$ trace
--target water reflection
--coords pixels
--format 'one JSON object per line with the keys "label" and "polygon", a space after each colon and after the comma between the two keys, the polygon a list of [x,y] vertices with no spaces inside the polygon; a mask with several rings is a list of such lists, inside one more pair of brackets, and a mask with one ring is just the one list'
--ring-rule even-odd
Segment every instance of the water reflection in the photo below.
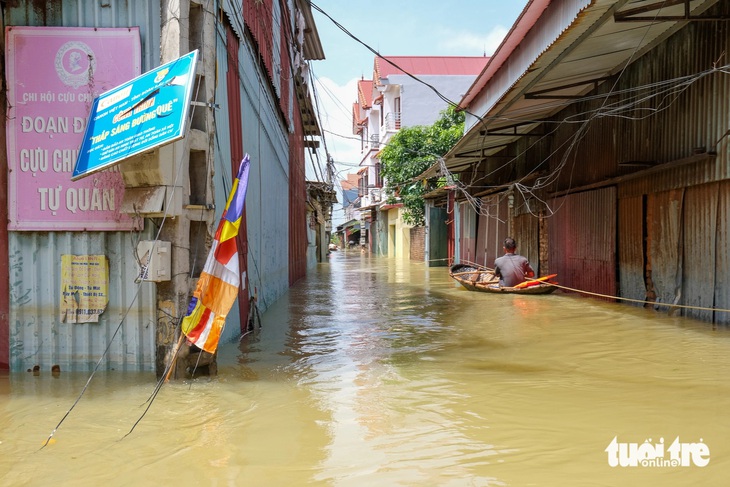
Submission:
{"label": "water reflection", "polygon": [[[132,435],[119,441],[138,417],[153,385],[153,377],[107,374],[97,380],[57,436],[52,448],[36,451],[79,392],[86,377],[63,374],[57,379],[23,373],[0,379],[0,479],[3,485],[47,485],[49,478],[62,485],[160,485],[310,485],[723,485],[730,471],[727,423],[723,416],[730,403],[730,334],[701,323],[663,316],[652,311],[559,294],[544,296],[486,295],[464,291],[448,279],[446,269],[338,252],[264,314],[262,330],[221,348],[216,380],[169,384]],[[658,468],[610,468],[605,449],[615,436],[629,443],[664,437],[667,445],[676,437],[689,442],[704,441],[712,452],[708,467]]]}

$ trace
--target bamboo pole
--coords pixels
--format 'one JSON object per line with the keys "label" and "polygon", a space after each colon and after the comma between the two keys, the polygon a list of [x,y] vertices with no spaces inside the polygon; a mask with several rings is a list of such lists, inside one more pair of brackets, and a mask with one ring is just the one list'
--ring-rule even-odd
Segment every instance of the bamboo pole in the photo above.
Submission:
{"label": "bamboo pole", "polygon": [[171,363],[165,378],[164,382],[168,382],[170,377],[175,369],[176,367],[177,357],[180,347],[181,347],[185,337],[185,333],[180,332],[180,337],[175,347],[171,356]]}
{"label": "bamboo pole", "polygon": [[455,273],[451,274],[451,276],[458,276],[478,273],[476,274],[486,273],[493,274],[493,272],[488,270],[475,270],[471,271],[467,271]]}

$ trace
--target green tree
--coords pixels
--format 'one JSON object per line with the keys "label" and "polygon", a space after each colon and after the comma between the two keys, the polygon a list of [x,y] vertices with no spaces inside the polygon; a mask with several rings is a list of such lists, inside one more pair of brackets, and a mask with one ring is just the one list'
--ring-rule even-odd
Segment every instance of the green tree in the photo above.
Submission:
{"label": "green tree", "polygon": [[380,154],[381,172],[386,184],[385,189],[392,201],[399,197],[404,206],[403,218],[405,223],[415,226],[423,226],[425,222],[424,210],[425,206],[423,195],[439,186],[436,178],[423,181],[414,181],[414,178],[420,175],[440,157],[447,153],[463,135],[465,113],[456,111],[453,106],[441,112],[440,118],[430,126],[415,126],[400,129],[390,140]]}

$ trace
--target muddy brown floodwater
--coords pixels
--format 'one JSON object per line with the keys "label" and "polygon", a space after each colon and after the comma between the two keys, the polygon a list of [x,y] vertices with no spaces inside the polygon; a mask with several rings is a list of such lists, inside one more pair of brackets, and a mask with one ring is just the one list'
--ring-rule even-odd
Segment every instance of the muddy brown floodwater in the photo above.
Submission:
{"label": "muddy brown floodwater", "polygon": [[487,295],[465,291],[448,278],[447,269],[335,251],[317,270],[262,314],[263,328],[239,342],[220,345],[218,377],[167,384],[132,434],[123,439],[142,412],[156,382],[152,373],[100,372],[46,449],[39,448],[82,390],[89,374],[16,373],[0,376],[0,486],[121,486],[138,485],[285,486],[308,485],[339,486],[691,486],[727,485],[730,472],[730,333],[725,329],[639,308],[557,293],[546,296]]}

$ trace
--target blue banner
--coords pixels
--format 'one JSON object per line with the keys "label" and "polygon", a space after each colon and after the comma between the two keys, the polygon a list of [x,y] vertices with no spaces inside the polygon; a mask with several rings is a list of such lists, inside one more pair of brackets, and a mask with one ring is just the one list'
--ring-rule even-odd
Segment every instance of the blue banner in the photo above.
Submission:
{"label": "blue banner", "polygon": [[130,157],[180,139],[184,137],[195,77],[198,50],[163,65],[113,89],[102,94],[94,100],[82,143],[71,179],[76,180],[119,163]]}

